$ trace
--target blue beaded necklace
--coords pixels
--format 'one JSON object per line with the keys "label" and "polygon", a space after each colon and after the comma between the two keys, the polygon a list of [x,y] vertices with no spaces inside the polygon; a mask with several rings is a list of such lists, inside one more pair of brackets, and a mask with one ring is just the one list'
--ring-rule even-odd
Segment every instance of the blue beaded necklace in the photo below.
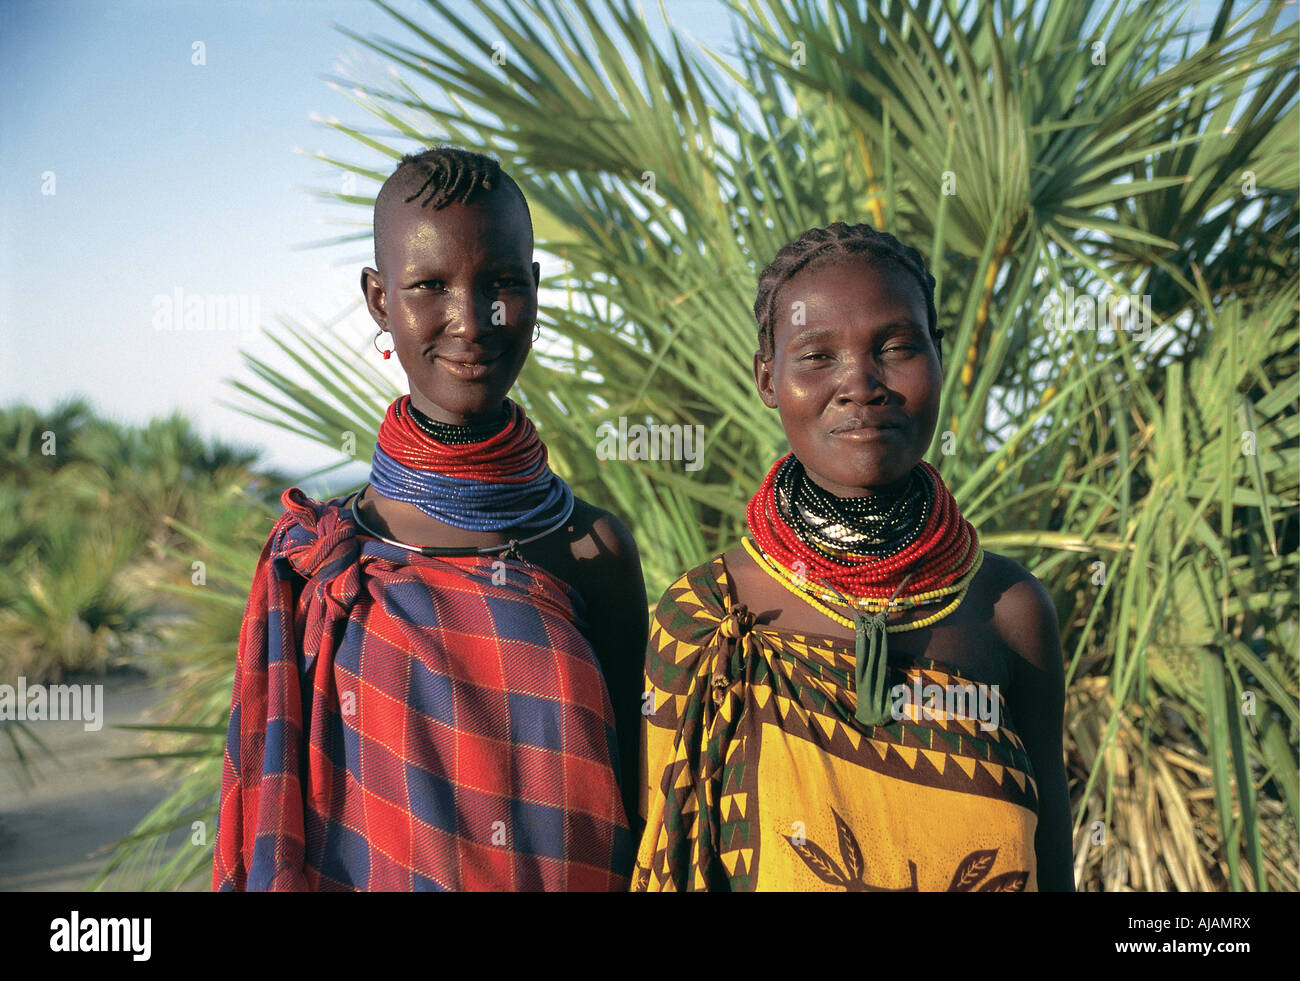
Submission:
{"label": "blue beaded necklace", "polygon": [[[375,491],[386,498],[414,505],[421,512],[445,524],[466,531],[502,533],[518,538],[559,527],[571,514],[575,503],[571,488],[545,464],[545,447],[520,407],[509,402],[501,419],[460,426],[444,423],[425,425],[432,420],[412,411],[406,396],[395,402],[381,424],[369,479]],[[454,476],[440,471],[444,469],[475,476]]]}
{"label": "blue beaded necklace", "polygon": [[424,513],[448,525],[469,531],[516,532],[533,531],[553,523],[557,515],[572,508],[573,494],[568,484],[547,468],[534,480],[524,483],[486,483],[403,466],[377,446],[373,457],[370,481],[376,492],[390,499],[412,504]]}

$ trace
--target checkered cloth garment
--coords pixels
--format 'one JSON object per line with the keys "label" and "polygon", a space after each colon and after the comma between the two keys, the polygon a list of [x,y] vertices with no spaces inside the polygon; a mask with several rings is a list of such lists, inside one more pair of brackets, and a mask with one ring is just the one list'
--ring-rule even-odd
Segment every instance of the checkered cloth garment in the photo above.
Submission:
{"label": "checkered cloth garment", "polygon": [[260,556],[241,630],[224,764],[213,874],[213,890],[627,890],[634,849],[617,782],[617,744],[608,692],[590,644],[582,633],[582,600],[560,580],[524,562],[483,557],[429,558],[361,535],[338,499],[320,505],[293,487],[281,497],[285,509]]}

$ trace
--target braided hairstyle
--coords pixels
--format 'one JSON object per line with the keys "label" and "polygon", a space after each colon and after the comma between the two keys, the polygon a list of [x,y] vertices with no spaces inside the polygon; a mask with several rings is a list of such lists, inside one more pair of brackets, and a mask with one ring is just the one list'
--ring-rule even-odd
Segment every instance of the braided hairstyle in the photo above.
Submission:
{"label": "braided hairstyle", "polygon": [[404,155],[376,196],[374,228],[376,259],[380,253],[385,223],[382,219],[390,205],[399,200],[408,204],[424,196],[418,205],[438,210],[453,204],[470,204],[477,198],[503,189],[513,192],[531,218],[526,199],[518,186],[493,157],[462,148],[440,144],[417,153]]}
{"label": "braided hairstyle", "polygon": [[934,296],[935,282],[918,251],[903,244],[891,234],[877,231],[867,224],[850,225],[838,221],[825,228],[812,228],[780,249],[771,263],[759,275],[754,314],[757,322],[759,351],[762,361],[768,361],[774,356],[774,319],[776,298],[780,288],[798,273],[821,261],[833,261],[852,256],[864,256],[873,261],[892,264],[911,274],[918,283],[926,305],[929,332],[937,348],[944,332],[938,329]]}

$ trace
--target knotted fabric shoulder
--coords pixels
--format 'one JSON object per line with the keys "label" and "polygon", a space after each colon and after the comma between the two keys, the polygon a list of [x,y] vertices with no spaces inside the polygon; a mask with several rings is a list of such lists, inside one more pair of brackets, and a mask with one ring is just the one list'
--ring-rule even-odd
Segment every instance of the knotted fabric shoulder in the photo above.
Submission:
{"label": "knotted fabric shoulder", "polygon": [[732,600],[721,558],[684,575],[665,592],[653,620],[646,666],[646,690],[653,692],[652,714],[643,719],[643,762],[642,809],[647,821],[634,874],[633,890],[726,890],[728,879],[720,857],[724,848],[717,806],[723,791],[723,773],[753,669],[753,613],[743,604]]}
{"label": "knotted fabric shoulder", "polygon": [[[304,872],[305,841],[302,785],[304,683],[310,685],[314,677],[329,686],[330,670],[320,670],[319,660],[330,662],[360,587],[359,548],[355,523],[340,509],[316,503],[294,486],[280,498],[285,511],[273,528],[259,558],[242,625],[224,762],[213,876],[213,890],[292,891],[309,889]],[[310,591],[295,603],[294,576],[298,576]],[[315,698],[332,696],[333,692],[313,692]]]}
{"label": "knotted fabric shoulder", "polygon": [[[291,488],[281,497],[287,512],[294,519],[284,526],[274,552],[273,567],[277,578],[287,582],[295,573],[306,581],[311,591],[300,626],[301,634],[297,639],[309,666],[321,649],[324,630],[344,625],[361,588],[360,549],[355,522],[343,509],[328,507],[312,501],[297,488]],[[341,639],[335,635],[334,644]]]}

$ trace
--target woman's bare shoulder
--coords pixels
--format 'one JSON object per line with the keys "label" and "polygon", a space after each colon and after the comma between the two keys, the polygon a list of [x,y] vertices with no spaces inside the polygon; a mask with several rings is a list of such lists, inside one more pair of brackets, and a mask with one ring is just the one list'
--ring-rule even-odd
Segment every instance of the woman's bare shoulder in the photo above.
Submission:
{"label": "woman's bare shoulder", "polygon": [[1050,594],[1042,582],[1018,562],[1008,557],[986,551],[981,572],[981,589],[985,590],[994,611],[994,625],[1003,642],[1023,659],[1040,668],[1054,667],[1053,660],[1059,661],[1061,654],[1056,610]]}
{"label": "woman's bare shoulder", "polygon": [[625,523],[611,512],[576,497],[569,527],[569,537],[574,549],[574,558],[589,559],[603,556],[613,559],[638,554],[635,540]]}
{"label": "woman's bare shoulder", "polygon": [[624,616],[630,608],[645,608],[645,588],[637,543],[625,523],[614,514],[575,497],[573,514],[566,528],[565,555],[562,561],[566,578],[587,599],[589,607],[617,617]]}

